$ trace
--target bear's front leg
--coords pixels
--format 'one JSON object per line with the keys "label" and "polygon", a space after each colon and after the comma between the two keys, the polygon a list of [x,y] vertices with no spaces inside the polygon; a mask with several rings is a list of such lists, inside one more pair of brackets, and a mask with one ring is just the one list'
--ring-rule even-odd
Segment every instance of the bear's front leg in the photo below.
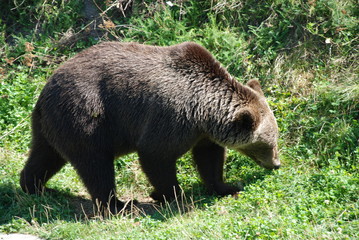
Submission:
{"label": "bear's front leg", "polygon": [[234,194],[242,190],[238,187],[232,186],[224,183],[223,176],[223,169],[225,157],[225,149],[222,147],[207,139],[204,139],[199,142],[196,145],[192,150],[193,158],[197,166],[197,168],[203,181],[210,192],[213,192],[221,196],[229,195]]}
{"label": "bear's front leg", "polygon": [[144,153],[139,152],[139,158],[141,166],[149,181],[152,185],[154,187],[154,191],[150,195],[154,200],[162,202],[164,201],[168,201],[176,197],[179,191],[179,187],[176,175],[176,158],[160,155]]}

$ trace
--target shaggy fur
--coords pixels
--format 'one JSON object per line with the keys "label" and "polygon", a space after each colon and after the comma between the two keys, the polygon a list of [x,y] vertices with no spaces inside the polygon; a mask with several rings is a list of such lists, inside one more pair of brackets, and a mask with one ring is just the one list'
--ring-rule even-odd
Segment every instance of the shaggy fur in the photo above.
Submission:
{"label": "shaggy fur", "polygon": [[209,190],[220,195],[235,193],[239,189],[226,185],[223,181],[223,166],[225,158],[225,146],[238,150],[249,156],[261,165],[268,168],[277,168],[280,164],[277,157],[277,125],[274,117],[266,102],[258,81],[252,80],[245,86],[235,81],[207,50],[195,43],[185,43],[169,47],[160,47],[129,43],[106,42],[92,47],[80,53],[62,65],[52,76],[44,88],[33,111],[32,122],[32,146],[29,158],[21,174],[21,186],[24,191],[35,193],[42,190],[46,182],[68,162],[74,166],[95,202],[100,202],[104,208],[109,207],[113,213],[125,206],[115,196],[114,158],[132,152],[137,152],[141,166],[154,188],[151,197],[157,200],[168,199],[174,196],[174,188],[178,189],[176,174],[176,159],[191,149],[201,177]]}

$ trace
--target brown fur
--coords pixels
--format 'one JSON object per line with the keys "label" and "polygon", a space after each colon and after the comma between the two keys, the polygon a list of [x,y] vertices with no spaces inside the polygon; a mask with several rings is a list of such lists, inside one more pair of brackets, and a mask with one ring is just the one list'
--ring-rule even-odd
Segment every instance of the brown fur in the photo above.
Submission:
{"label": "brown fur", "polygon": [[160,47],[129,43],[106,42],[92,47],[80,53],[62,65],[53,75],[45,86],[33,111],[32,124],[33,140],[29,158],[21,174],[21,185],[24,191],[35,193],[41,190],[45,184],[66,162],[70,162],[80,175],[94,202],[98,201],[114,213],[125,205],[116,199],[113,158],[133,152],[137,152],[143,170],[154,187],[154,192],[150,195],[157,200],[174,197],[173,189],[179,189],[176,177],[176,159],[191,149],[201,177],[210,191],[223,195],[234,193],[239,189],[226,185],[223,181],[223,166],[225,158],[225,146],[238,150],[249,156],[261,165],[268,168],[276,168],[280,166],[277,156],[277,127],[275,119],[266,102],[258,81],[252,80],[245,86],[235,81],[207,50],[195,43],[185,43],[169,47]]}

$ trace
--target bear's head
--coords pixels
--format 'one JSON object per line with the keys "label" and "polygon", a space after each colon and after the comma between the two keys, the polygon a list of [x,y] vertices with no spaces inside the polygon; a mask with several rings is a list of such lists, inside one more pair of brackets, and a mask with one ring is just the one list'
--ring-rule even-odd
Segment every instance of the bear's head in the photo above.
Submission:
{"label": "bear's head", "polygon": [[258,164],[263,167],[269,169],[278,169],[280,166],[280,161],[278,157],[278,148],[277,144],[278,138],[278,128],[276,120],[265,98],[258,80],[252,80],[247,83],[247,91],[250,90],[255,97],[246,103],[244,107],[240,109],[236,112],[235,117],[237,123],[237,127],[239,126],[242,136],[240,142],[234,146],[235,149],[254,160]]}

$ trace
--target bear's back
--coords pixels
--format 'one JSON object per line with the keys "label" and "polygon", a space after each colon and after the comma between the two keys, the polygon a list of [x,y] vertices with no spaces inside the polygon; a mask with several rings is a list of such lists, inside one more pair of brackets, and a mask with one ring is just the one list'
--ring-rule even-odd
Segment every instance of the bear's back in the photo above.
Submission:
{"label": "bear's back", "polygon": [[[106,42],[92,47],[81,52],[66,62],[56,70],[44,88],[39,98],[35,112],[41,112],[43,127],[49,138],[64,135],[55,139],[64,139],[70,136],[84,136],[101,135],[96,132],[111,131],[104,126],[110,126],[115,130],[112,135],[127,134],[131,132],[130,136],[125,137],[129,143],[131,138],[137,138],[145,126],[144,122],[154,122],[162,121],[168,123],[182,121],[186,111],[196,104],[196,95],[192,89],[194,81],[201,85],[200,73],[193,72],[202,70],[197,66],[186,68],[187,65],[193,65],[194,54],[196,47],[200,51],[207,51],[195,43],[185,43],[169,47],[162,47],[150,46],[133,43]],[[208,55],[210,62],[212,57]]]}

